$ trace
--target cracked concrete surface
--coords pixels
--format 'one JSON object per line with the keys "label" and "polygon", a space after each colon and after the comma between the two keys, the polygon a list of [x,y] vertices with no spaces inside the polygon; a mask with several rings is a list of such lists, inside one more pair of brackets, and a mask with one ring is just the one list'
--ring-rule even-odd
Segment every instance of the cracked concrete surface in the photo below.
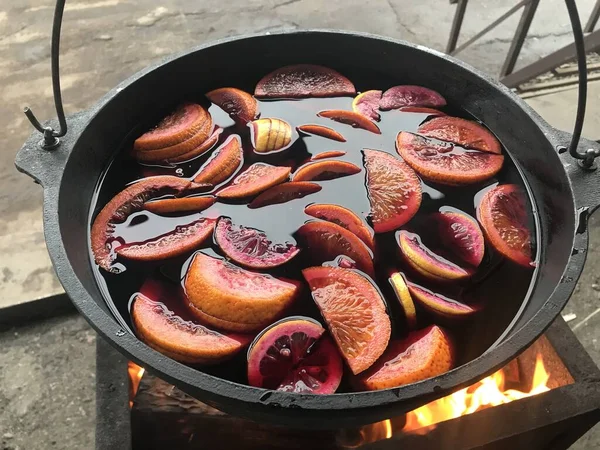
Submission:
{"label": "cracked concrete surface", "polygon": [[[455,7],[446,0],[424,0],[418,3],[399,0],[346,1],[286,0],[207,1],[167,0],[162,2],[113,0],[67,0],[61,46],[61,76],[66,113],[71,114],[88,107],[115,85],[157,59],[207,41],[239,34],[305,28],[333,28],[362,31],[404,39],[440,50],[445,48]],[[61,288],[53,273],[45,250],[41,221],[41,189],[13,168],[14,154],[32,130],[21,111],[23,106],[31,106],[40,119],[54,118],[49,64],[51,20],[54,0],[0,0],[0,129],[4,130],[0,166],[0,307],[60,292]],[[69,412],[62,416],[60,411],[80,402],[93,383],[89,375],[93,370],[93,345],[78,340],[81,334],[91,333],[80,318],[66,318],[25,328],[20,339],[5,332],[0,339],[0,449],[50,449],[53,440],[66,449],[91,448],[93,402],[83,402],[84,415]],[[600,345],[598,341],[600,314],[594,315],[600,298],[598,273],[600,236],[597,222],[592,226],[593,242],[586,270],[576,294],[565,312],[578,314],[572,324],[596,362],[600,362]],[[570,42],[570,28],[563,0],[542,0],[517,66],[529,63]],[[495,74],[502,64],[518,20],[517,15],[457,56],[482,70]],[[574,118],[574,90],[563,93],[528,100],[553,126],[569,130]],[[459,45],[512,6],[515,0],[481,0],[469,3]],[[590,85],[589,111],[584,134],[595,139],[600,138],[600,84]],[[82,375],[68,379],[73,385],[72,395],[66,390],[55,401],[45,385],[27,390],[28,383],[62,383],[68,371]],[[575,448],[589,449],[600,442],[600,431],[596,430]],[[584,22],[594,4],[595,0],[578,0],[578,6]],[[65,348],[73,350],[73,356],[50,358],[50,354],[62,355]],[[34,419],[23,420],[18,413],[24,410]],[[69,434],[75,423],[82,428],[81,433]],[[37,347],[39,340],[48,342],[48,349]],[[71,328],[81,331],[60,333]]]}

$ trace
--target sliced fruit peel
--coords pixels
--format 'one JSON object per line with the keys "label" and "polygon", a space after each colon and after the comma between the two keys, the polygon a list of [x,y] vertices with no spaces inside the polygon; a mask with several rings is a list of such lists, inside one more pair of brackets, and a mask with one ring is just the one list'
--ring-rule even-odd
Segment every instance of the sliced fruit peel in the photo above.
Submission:
{"label": "sliced fruit peel", "polygon": [[347,142],[343,135],[336,131],[328,127],[312,124],[308,124],[306,125],[298,126],[297,129],[300,132],[311,135],[315,135],[334,140],[340,142]]}
{"label": "sliced fruit peel", "polygon": [[300,288],[299,282],[276,278],[270,275],[248,271],[230,263],[198,252],[194,256],[185,277],[184,285],[191,312],[203,322],[228,331],[251,332],[260,330],[280,317],[296,298]]}
{"label": "sliced fruit peel", "polygon": [[272,187],[262,193],[249,203],[248,207],[252,209],[259,208],[271,205],[285,203],[292,200],[305,197],[306,196],[321,191],[322,186],[316,183],[299,181],[293,181],[291,182],[286,182]]}
{"label": "sliced fruit peel", "polygon": [[206,153],[211,150],[218,141],[220,135],[223,131],[223,128],[217,127],[210,136],[204,142],[194,149],[190,151],[179,156],[174,157],[170,157],[165,160],[168,163],[180,163],[189,161]]}
{"label": "sliced fruit peel", "polygon": [[485,127],[476,122],[456,117],[451,117],[447,116],[434,118],[426,122],[419,126],[417,133],[423,136],[438,139],[456,144],[468,149],[473,149],[494,154],[501,154],[501,145],[497,138]]}
{"label": "sliced fruit peel", "polygon": [[217,105],[226,112],[236,121],[240,123],[246,123],[255,119],[258,114],[258,104],[255,98],[245,91],[232,87],[224,87],[209,92],[205,95],[212,103]]}
{"label": "sliced fruit peel", "polygon": [[376,134],[382,134],[378,126],[368,118],[361,114],[352,111],[338,110],[326,110],[318,113],[319,118],[320,117],[328,118],[337,122],[349,125],[355,128],[358,128],[366,130]]}
{"label": "sliced fruit peel", "polygon": [[322,152],[312,156],[310,159],[312,161],[330,158],[341,157],[339,156],[343,156],[347,153],[344,151],[338,151],[334,150],[332,151],[328,151]]}
{"label": "sliced fruit peel", "polygon": [[293,181],[324,181],[346,176],[353,175],[361,172],[361,168],[349,162],[337,160],[326,160],[322,161],[311,162],[300,167],[293,176]]}
{"label": "sliced fruit peel", "polygon": [[461,319],[470,317],[479,311],[479,309],[457,301],[436,293],[430,290],[411,282],[407,282],[408,288],[414,300],[425,309],[439,318],[456,319]]}
{"label": "sliced fruit peel", "polygon": [[381,110],[387,110],[396,109],[401,107],[412,106],[432,107],[434,108],[446,105],[446,100],[437,92],[424,87],[411,85],[399,85],[391,88],[384,92],[380,101],[379,106]]}
{"label": "sliced fruit peel", "polygon": [[478,267],[483,260],[485,249],[485,244],[483,234],[476,220],[464,213],[455,211],[441,211],[430,216],[433,223],[437,224],[437,231],[441,241],[445,248],[451,253],[459,258],[466,263],[473,267]]}
{"label": "sliced fruit peel", "polygon": [[443,112],[436,109],[426,107],[410,106],[407,106],[399,108],[399,111],[403,112],[418,113],[427,114],[431,116],[446,116],[447,114]]}
{"label": "sliced fruit peel", "polygon": [[288,123],[280,119],[272,118],[263,118],[254,121],[249,124],[251,132],[251,141],[255,152],[262,154],[278,152],[288,148],[292,140],[292,128]]}
{"label": "sliced fruit peel", "polygon": [[382,91],[378,90],[370,90],[362,93],[356,96],[352,103],[352,107],[354,112],[361,114],[370,119],[376,120],[380,120],[380,114],[378,113],[379,105],[380,100],[382,95]]}
{"label": "sliced fruit peel", "polygon": [[214,204],[217,198],[213,196],[203,196],[201,197],[191,197],[168,199],[164,199],[151,201],[144,203],[144,209],[145,209],[156,214],[163,214],[185,212],[198,212],[208,208]]}
{"label": "sliced fruit peel", "polygon": [[391,275],[389,281],[403,310],[407,324],[407,327],[412,330],[416,329],[417,325],[417,318],[416,309],[406,282],[402,274],[396,272]]}
{"label": "sliced fruit peel", "polygon": [[274,166],[263,163],[255,163],[249,167],[234,179],[230,185],[216,193],[216,196],[220,198],[241,198],[253,196],[271,187],[288,180],[291,172],[291,168]]}
{"label": "sliced fruit peel", "polygon": [[226,181],[238,171],[243,163],[243,152],[241,140],[238,135],[232,135],[218,148],[215,151],[212,158],[205,163],[194,177],[194,181],[200,183],[209,183],[217,185]]}
{"label": "sliced fruit peel", "polygon": [[302,270],[303,274],[310,287],[312,296],[327,324],[328,328],[342,355],[353,373],[358,374],[368,369],[385,351],[391,335],[391,323],[382,297],[371,281],[364,276],[354,270],[334,267],[313,267]]}

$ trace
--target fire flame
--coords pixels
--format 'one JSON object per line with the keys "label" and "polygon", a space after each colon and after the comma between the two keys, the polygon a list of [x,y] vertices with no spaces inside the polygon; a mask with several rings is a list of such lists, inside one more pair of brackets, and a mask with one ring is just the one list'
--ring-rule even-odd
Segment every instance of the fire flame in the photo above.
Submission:
{"label": "fire flame", "polygon": [[130,382],[129,397],[129,403],[130,409],[133,405],[133,400],[136,394],[139,387],[140,382],[145,370],[144,368],[130,361],[128,363],[128,373]]}

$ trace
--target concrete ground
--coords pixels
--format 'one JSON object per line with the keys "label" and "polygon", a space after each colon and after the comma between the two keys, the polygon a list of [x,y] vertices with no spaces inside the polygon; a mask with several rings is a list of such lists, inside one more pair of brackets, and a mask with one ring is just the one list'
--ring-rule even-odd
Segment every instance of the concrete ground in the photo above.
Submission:
{"label": "concrete ground", "polygon": [[[177,0],[127,2],[123,0],[69,1],[65,11],[61,57],[62,86],[66,112],[70,114],[90,106],[114,85],[158,58],[213,39],[245,33],[304,28],[335,28],[370,32],[400,38],[444,50],[455,7],[444,0],[405,1],[401,0],[344,1],[290,0],[205,1]],[[49,66],[49,39],[53,0],[0,0],[0,130],[4,130],[3,148],[0,152],[0,308],[61,291],[45,251],[41,220],[41,189],[13,168],[14,155],[31,130],[21,110],[28,104],[41,119],[54,117]],[[94,334],[80,317],[63,317],[0,333],[0,450],[61,448],[66,450],[91,448],[93,440],[93,408]],[[564,313],[573,313],[578,317],[570,323],[596,362],[600,364],[600,318],[598,301],[600,297],[600,220],[591,225],[592,241],[587,267],[574,296]],[[542,0],[517,68],[534,60],[570,42],[569,25],[563,0]],[[476,67],[493,74],[497,73],[507,50],[518,18],[514,18],[458,56]],[[569,129],[574,119],[575,90],[531,99],[530,103],[545,119],[558,128]],[[514,0],[483,0],[469,3],[461,39],[466,39],[514,5]],[[589,105],[584,136],[600,139],[600,83],[590,85]],[[600,448],[600,429],[596,428],[572,448],[581,449]],[[578,4],[583,20],[587,18],[596,0],[579,0]]]}

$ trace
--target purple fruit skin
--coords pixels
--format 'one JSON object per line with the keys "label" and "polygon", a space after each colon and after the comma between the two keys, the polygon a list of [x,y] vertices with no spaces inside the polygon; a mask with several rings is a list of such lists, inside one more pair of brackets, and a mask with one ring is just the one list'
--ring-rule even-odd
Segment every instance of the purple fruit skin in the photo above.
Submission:
{"label": "purple fruit skin", "polygon": [[437,92],[427,88],[419,86],[407,85],[402,85],[393,87],[384,92],[379,104],[380,110],[389,110],[407,106],[440,107],[446,105],[446,100]]}

